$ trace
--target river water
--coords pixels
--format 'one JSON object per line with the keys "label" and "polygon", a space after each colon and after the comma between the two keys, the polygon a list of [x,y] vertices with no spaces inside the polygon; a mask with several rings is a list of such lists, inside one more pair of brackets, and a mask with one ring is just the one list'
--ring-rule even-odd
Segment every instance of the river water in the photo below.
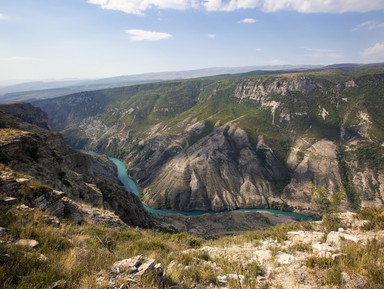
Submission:
{"label": "river water", "polygon": [[[138,196],[140,192],[136,184],[132,178],[127,174],[127,169],[124,163],[120,160],[116,158],[110,157],[108,158],[117,166],[118,176],[119,179],[124,186],[127,191],[133,193]],[[172,210],[168,210],[156,209],[149,207],[143,203],[144,208],[149,212],[155,214],[179,214],[192,216],[195,215],[212,214],[216,214],[220,213],[223,214],[231,211],[224,211],[220,212],[214,211],[188,211]],[[238,209],[235,211],[246,212],[266,212],[290,216],[300,220],[305,221],[318,220],[314,218],[309,216],[308,216],[291,212],[286,212],[278,210],[268,209]]]}

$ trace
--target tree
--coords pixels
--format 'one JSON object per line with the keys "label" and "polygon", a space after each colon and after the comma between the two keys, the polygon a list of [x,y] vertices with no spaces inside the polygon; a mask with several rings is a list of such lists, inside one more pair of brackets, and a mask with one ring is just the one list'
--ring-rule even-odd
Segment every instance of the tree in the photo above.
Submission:
{"label": "tree", "polygon": [[332,194],[333,193],[330,194],[328,190],[328,186],[324,184],[319,186],[315,186],[312,182],[310,186],[311,198],[312,200],[316,205],[323,216],[327,214],[330,214],[336,212],[339,206],[345,195],[345,194],[344,190],[340,190]]}

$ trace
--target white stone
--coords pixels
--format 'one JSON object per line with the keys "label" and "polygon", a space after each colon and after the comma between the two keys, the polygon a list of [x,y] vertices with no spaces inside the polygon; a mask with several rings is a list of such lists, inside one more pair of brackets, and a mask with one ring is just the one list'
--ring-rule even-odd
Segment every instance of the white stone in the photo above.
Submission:
{"label": "white stone", "polygon": [[35,240],[31,239],[21,239],[17,241],[16,242],[15,244],[20,246],[34,248],[38,246],[39,244],[39,242]]}
{"label": "white stone", "polygon": [[288,265],[293,263],[295,258],[293,257],[295,256],[279,251],[277,254],[276,259],[277,263],[281,265]]}
{"label": "white stone", "polygon": [[324,233],[315,231],[311,232],[312,231],[291,231],[289,232],[288,233],[288,239],[292,241],[293,244],[300,243],[307,244],[309,243],[320,242],[320,240],[324,237]]}
{"label": "white stone", "polygon": [[17,199],[13,197],[4,197],[3,200],[6,204],[11,205],[13,205],[17,203]]}
{"label": "white stone", "polygon": [[332,232],[328,233],[326,241],[327,244],[337,246],[335,247],[339,247],[341,246],[341,242],[339,233],[334,231],[330,231]]}
{"label": "white stone", "polygon": [[140,259],[141,259],[142,255],[138,255],[138,256],[129,259],[125,259],[120,261],[115,262],[112,266],[112,270],[115,271],[120,272],[118,273],[127,272],[132,273],[134,267],[135,268],[137,273],[137,268],[136,268],[139,263]]}
{"label": "white stone", "polygon": [[358,242],[358,238],[355,236],[341,232],[339,232],[331,231],[327,236],[326,244],[333,245],[339,248],[341,247],[341,244],[343,240],[350,241],[356,243]]}
{"label": "white stone", "polygon": [[331,257],[333,251],[334,253],[335,249],[329,245],[324,243],[320,244],[321,243],[314,243],[316,244],[312,244],[312,248],[314,252],[315,253],[320,257]]}
{"label": "white stone", "polygon": [[219,276],[217,277],[218,281],[218,285],[221,286],[226,286],[227,284],[227,276],[223,275],[224,276]]}
{"label": "white stone", "polygon": [[254,256],[253,259],[257,259],[260,263],[262,263],[266,262],[271,259],[271,251],[269,250],[255,250],[253,256]]}

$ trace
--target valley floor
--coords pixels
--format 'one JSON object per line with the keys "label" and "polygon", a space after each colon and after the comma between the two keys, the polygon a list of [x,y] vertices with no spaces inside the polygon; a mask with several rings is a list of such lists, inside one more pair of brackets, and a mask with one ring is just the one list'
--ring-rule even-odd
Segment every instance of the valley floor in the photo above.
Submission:
{"label": "valley floor", "polygon": [[264,212],[243,212],[233,211],[227,213],[207,214],[196,216],[186,216],[178,214],[166,214],[152,215],[155,221],[155,226],[165,231],[172,232],[184,232],[207,239],[214,239],[225,236],[240,234],[252,230],[263,229],[280,224],[289,224],[299,222],[292,217],[283,215]]}

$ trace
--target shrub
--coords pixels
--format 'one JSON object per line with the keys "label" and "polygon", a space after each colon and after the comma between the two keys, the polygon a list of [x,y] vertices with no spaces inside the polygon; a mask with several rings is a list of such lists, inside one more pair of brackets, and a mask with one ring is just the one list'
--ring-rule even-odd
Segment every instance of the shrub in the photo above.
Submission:
{"label": "shrub", "polygon": [[357,217],[360,219],[366,220],[370,221],[365,225],[364,225],[363,229],[368,230],[384,230],[384,209],[383,207],[381,208],[367,208],[361,209],[358,213]]}

